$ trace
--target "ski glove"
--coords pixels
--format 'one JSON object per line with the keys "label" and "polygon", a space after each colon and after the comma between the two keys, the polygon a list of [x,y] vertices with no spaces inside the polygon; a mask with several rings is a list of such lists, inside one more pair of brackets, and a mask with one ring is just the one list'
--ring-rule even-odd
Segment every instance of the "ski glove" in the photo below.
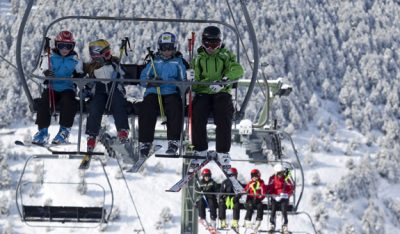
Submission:
{"label": "ski glove", "polygon": [[187,80],[189,81],[193,81],[195,76],[194,74],[194,70],[192,69],[188,69],[186,72]]}
{"label": "ski glove", "polygon": [[46,70],[42,73],[47,77],[54,77],[55,76],[53,71],[51,70]]}
{"label": "ski glove", "polygon": [[[210,85],[209,87],[212,91],[213,93],[217,93],[221,91],[222,89],[226,87],[226,85],[224,84],[212,84],[214,85]],[[228,81],[230,79],[227,77],[223,77],[221,81],[224,82]]]}

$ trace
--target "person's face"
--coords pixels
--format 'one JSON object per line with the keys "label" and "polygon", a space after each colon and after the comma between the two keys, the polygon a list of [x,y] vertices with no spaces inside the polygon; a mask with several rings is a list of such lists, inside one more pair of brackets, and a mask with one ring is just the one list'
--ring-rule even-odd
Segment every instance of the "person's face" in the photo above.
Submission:
{"label": "person's face", "polygon": [[176,48],[175,49],[175,44],[173,43],[163,43],[165,44],[160,44],[160,48],[159,49],[160,51],[162,56],[167,59],[172,58],[173,54],[174,55]]}
{"label": "person's face", "polygon": [[172,58],[173,54],[174,54],[174,50],[164,50],[166,51],[161,51],[161,55],[165,58],[167,59]]}
{"label": "person's face", "polygon": [[204,180],[209,181],[211,177],[211,175],[204,175]]}

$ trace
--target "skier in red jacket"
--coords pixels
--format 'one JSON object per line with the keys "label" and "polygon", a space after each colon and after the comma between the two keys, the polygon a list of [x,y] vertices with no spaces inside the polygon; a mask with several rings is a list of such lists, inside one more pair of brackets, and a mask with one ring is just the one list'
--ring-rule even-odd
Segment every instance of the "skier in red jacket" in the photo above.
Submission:
{"label": "skier in red jacket", "polygon": [[[263,206],[262,201],[265,197],[267,188],[264,182],[261,178],[261,172],[257,169],[253,169],[251,172],[251,181],[246,185],[245,190],[247,193],[246,205],[245,226],[247,229],[252,228],[255,230],[259,227],[263,218]],[[254,209],[258,210],[257,211],[256,222],[254,228],[251,221]]]}
{"label": "skier in red jacket", "polygon": [[267,193],[272,196],[271,203],[270,229],[270,231],[275,231],[275,220],[277,207],[280,206],[284,222],[282,226],[282,233],[288,233],[288,229],[287,224],[288,224],[287,211],[289,203],[289,197],[293,194],[294,186],[291,177],[285,175],[285,168],[280,164],[276,164],[274,167],[274,174],[269,179],[267,187]]}

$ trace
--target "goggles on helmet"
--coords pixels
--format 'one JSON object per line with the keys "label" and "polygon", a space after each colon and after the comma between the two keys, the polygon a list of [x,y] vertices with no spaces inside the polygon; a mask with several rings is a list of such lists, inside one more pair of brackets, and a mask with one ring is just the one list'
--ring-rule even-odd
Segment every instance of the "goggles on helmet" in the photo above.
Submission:
{"label": "goggles on helmet", "polygon": [[56,44],[56,48],[59,50],[64,50],[62,49],[68,50],[72,50],[74,48],[74,44],[72,43],[61,42],[57,42]]}
{"label": "goggles on helmet", "polygon": [[109,47],[107,47],[98,52],[98,50],[94,49],[90,50],[90,55],[93,59],[94,58],[109,57],[111,55],[111,51]]}
{"label": "goggles on helmet", "polygon": [[221,45],[221,39],[204,39],[203,42],[203,46],[207,49],[216,49],[220,47]]}
{"label": "goggles on helmet", "polygon": [[175,46],[175,44],[173,43],[162,43],[164,44],[160,44],[159,47],[160,51],[171,51],[176,49]]}
{"label": "goggles on helmet", "polygon": [[253,177],[259,178],[259,174],[257,173],[251,173],[251,178],[255,178]]}

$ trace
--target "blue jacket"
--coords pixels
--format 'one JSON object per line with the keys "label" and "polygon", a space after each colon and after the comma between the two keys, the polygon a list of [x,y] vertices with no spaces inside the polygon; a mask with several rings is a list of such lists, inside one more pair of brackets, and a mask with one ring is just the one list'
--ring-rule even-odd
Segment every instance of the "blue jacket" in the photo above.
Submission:
{"label": "blue jacket", "polygon": [[[156,72],[158,76],[158,79],[162,80],[171,81],[181,81],[186,80],[186,69],[184,65],[181,57],[174,57],[170,59],[164,59],[160,56],[156,56],[154,60],[154,64]],[[140,78],[142,80],[151,80],[155,78],[154,71],[152,67],[150,61],[146,66],[141,73]],[[161,95],[165,95],[177,93],[177,89],[176,85],[172,84],[161,84],[160,89]],[[157,92],[155,87],[147,87],[144,96],[148,95],[148,94],[152,93],[156,94]],[[147,84],[142,82],[141,85],[146,88]]]}
{"label": "blue jacket", "polygon": [[[56,77],[73,77],[74,73],[83,73],[82,67],[82,63],[75,52],[73,50],[68,56],[63,57],[54,49],[50,58],[51,64],[51,69],[54,73]],[[54,91],[59,92],[67,90],[75,90],[75,86],[73,82],[68,80],[62,80],[58,81],[51,81],[52,87]],[[43,61],[42,64],[45,63],[48,67],[47,61]]]}

